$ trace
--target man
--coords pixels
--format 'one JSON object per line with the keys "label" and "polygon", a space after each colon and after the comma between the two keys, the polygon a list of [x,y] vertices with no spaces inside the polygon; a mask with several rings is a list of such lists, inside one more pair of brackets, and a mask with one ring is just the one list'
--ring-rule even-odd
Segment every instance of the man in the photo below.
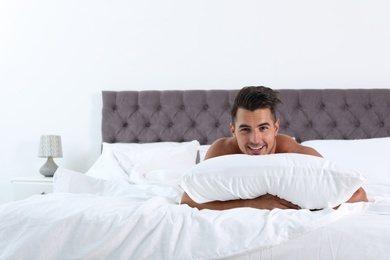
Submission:
{"label": "man", "polygon": [[[290,137],[286,135],[278,134],[280,122],[276,117],[275,112],[277,105],[281,103],[277,92],[269,88],[260,86],[262,87],[245,87],[239,91],[235,98],[234,103],[230,111],[232,118],[230,125],[232,137],[221,138],[215,141],[210,147],[205,157],[207,159],[223,155],[236,154],[261,155],[279,153],[295,153],[304,154],[322,157],[317,151],[312,148],[300,145]],[[200,209],[213,209],[218,210],[229,209],[239,207],[250,207],[262,209],[272,209],[276,208],[287,209],[299,209],[299,207],[288,201],[269,194],[264,195],[254,199],[223,201],[216,201],[200,204],[195,202],[184,192],[181,203]],[[365,191],[360,187],[351,198],[346,202],[352,202],[367,201],[367,197]]]}

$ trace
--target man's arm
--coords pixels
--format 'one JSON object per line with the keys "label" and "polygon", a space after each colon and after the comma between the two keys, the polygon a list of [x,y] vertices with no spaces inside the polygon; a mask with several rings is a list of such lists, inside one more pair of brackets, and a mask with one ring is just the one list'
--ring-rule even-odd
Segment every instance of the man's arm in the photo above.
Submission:
{"label": "man's arm", "polygon": [[186,204],[191,207],[195,207],[199,209],[199,210],[206,209],[219,210],[223,210],[241,207],[250,207],[260,209],[268,209],[270,210],[275,208],[286,209],[301,209],[296,205],[295,205],[290,202],[285,200],[269,194],[261,196],[257,198],[253,199],[222,201],[216,201],[205,203],[199,204],[195,202],[184,192],[182,199],[181,204]]}

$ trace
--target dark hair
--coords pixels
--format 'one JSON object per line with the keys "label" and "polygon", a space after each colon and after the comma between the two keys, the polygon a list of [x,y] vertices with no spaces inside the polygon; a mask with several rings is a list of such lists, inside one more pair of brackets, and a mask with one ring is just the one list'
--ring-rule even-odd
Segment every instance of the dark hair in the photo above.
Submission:
{"label": "dark hair", "polygon": [[274,122],[276,121],[276,115],[275,111],[278,104],[282,103],[279,97],[279,92],[275,91],[270,88],[262,86],[248,86],[243,88],[239,91],[235,97],[233,105],[230,110],[233,126],[235,123],[238,108],[242,108],[251,111],[253,111],[257,109],[268,108],[270,109]]}

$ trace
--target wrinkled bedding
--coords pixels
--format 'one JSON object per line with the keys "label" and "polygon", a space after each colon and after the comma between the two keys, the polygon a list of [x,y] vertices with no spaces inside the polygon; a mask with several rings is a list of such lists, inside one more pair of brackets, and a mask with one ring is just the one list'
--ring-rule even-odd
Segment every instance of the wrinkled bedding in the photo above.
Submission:
{"label": "wrinkled bedding", "polygon": [[329,208],[317,211],[301,210],[260,210],[249,208],[240,208],[222,211],[204,210],[200,211],[179,203],[182,191],[178,186],[166,184],[131,184],[125,181],[111,181],[98,179],[65,169],[59,169],[55,174],[54,193],[43,196],[34,196],[27,199],[6,204],[0,206],[0,259],[213,259],[231,257],[238,257],[274,247],[317,231],[326,226],[351,216],[365,214],[369,215],[390,214],[390,200],[386,198],[378,199],[379,203],[365,203],[343,204],[337,211]]}

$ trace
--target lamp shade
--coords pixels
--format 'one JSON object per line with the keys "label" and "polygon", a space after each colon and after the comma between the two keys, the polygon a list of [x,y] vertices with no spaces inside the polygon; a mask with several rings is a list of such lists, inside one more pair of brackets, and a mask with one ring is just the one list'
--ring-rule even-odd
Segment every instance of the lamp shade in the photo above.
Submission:
{"label": "lamp shade", "polygon": [[42,135],[40,139],[40,141],[38,157],[42,157],[49,158],[47,157],[57,158],[62,157],[62,151],[61,136],[55,135]]}

